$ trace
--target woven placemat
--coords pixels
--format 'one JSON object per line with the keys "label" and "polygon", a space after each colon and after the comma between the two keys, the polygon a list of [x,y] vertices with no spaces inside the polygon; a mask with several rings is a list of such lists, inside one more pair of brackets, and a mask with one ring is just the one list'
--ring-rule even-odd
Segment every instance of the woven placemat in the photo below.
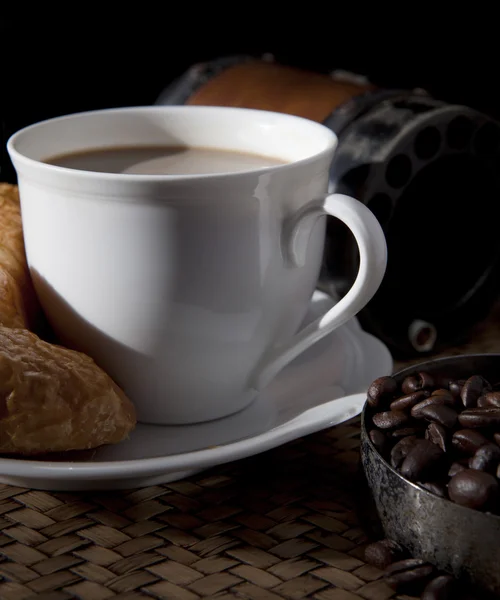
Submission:
{"label": "woven placemat", "polygon": [[[281,600],[388,600],[409,598],[395,593],[381,580],[382,572],[364,563],[364,549],[378,525],[359,469],[360,418],[254,457],[213,469],[179,482],[136,490],[102,493],[73,494],[51,493],[0,485],[0,600],[23,600],[31,598],[58,600],[73,598],[87,600],[157,598],[176,600],[216,599]],[[471,340],[443,354],[460,354],[468,352],[500,352],[500,302],[472,332]],[[396,363],[396,370],[419,360]]]}
{"label": "woven placemat", "polygon": [[0,485],[0,552],[3,557],[0,567],[0,598],[4,600],[80,598],[84,600],[158,598],[177,600],[194,600],[198,598],[268,600],[314,598],[318,600],[385,600],[396,597],[381,579],[380,571],[364,563],[363,552],[368,539],[355,506],[365,494],[359,487],[359,418],[348,423],[302,439],[262,455],[213,469],[183,481],[131,491],[81,494],[50,493]]}

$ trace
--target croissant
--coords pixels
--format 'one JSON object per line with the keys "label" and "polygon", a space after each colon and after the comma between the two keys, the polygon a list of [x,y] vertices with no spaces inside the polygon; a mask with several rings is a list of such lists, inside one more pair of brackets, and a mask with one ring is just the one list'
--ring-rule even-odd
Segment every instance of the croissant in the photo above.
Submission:
{"label": "croissant", "polygon": [[19,197],[16,185],[0,184],[0,453],[30,455],[64,451],[89,449],[123,440],[136,425],[136,415],[132,403],[110,377],[85,354],[45,342],[29,330],[40,311],[27,266],[23,241]]}
{"label": "croissant", "polygon": [[25,254],[18,189],[15,185],[0,183],[0,325],[11,328],[30,328],[35,325],[40,309],[31,280]]}

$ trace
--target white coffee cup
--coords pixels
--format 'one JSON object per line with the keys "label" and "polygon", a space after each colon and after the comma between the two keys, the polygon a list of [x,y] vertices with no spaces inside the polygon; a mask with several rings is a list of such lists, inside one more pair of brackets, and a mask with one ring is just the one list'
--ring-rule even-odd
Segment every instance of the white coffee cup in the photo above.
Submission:
{"label": "white coffee cup", "polygon": [[[383,233],[373,214],[361,203],[344,195],[328,194],[329,169],[337,142],[336,136],[324,126],[302,118],[264,111],[230,108],[182,106],[170,107],[156,106],[95,111],[66,116],[34,124],[12,135],[7,147],[18,175],[27,256],[37,293],[48,318],[62,342],[89,354],[119,383],[134,402],[141,422],[183,424],[224,417],[245,408],[284,366],[317,341],[352,318],[372,297],[382,281],[386,264],[386,245]],[[47,157],[89,149],[121,146],[170,144],[229,149],[284,159],[286,164],[236,173],[200,175],[139,175],[80,171],[46,164]],[[357,279],[346,296],[317,321],[297,333],[317,282],[324,244],[325,214],[337,217],[350,228],[359,246],[360,265]]]}

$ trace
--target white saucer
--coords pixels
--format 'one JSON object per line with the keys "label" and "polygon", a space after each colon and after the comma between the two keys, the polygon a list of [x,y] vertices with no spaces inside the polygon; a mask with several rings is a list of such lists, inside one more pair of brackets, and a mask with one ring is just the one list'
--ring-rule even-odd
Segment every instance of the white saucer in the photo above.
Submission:
{"label": "white saucer", "polygon": [[[381,341],[363,331],[355,318],[318,343],[284,369],[252,405],[235,415],[212,422],[186,426],[156,426],[139,424],[128,440],[116,445],[101,448],[95,451],[90,459],[61,462],[4,458],[0,460],[0,482],[23,487],[56,491],[134,488],[170,482],[216,465],[257,454],[300,437],[343,422],[359,414],[365,401],[365,391],[374,378],[391,373],[393,364],[390,353]],[[335,302],[318,290],[313,296],[306,322],[311,321]]]}

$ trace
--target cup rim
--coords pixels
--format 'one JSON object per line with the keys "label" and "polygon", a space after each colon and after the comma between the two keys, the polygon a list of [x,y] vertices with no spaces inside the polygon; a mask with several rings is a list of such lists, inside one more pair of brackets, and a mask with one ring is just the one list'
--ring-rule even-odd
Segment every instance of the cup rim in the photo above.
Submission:
{"label": "cup rim", "polygon": [[[104,182],[141,183],[150,182],[152,183],[209,180],[236,178],[247,175],[256,175],[292,169],[299,165],[306,165],[329,153],[336,148],[338,141],[336,134],[330,129],[324,125],[309,119],[286,113],[257,109],[238,107],[190,105],[169,106],[159,105],[135,106],[117,107],[77,112],[38,121],[22,128],[14,133],[8,138],[6,147],[10,157],[17,171],[16,163],[40,171],[51,172],[88,180],[96,180]],[[151,174],[111,173],[90,171],[58,166],[44,162],[38,159],[31,158],[17,149],[16,144],[25,137],[44,126],[85,117],[89,117],[111,113],[169,113],[182,112],[247,113],[254,116],[266,117],[270,119],[299,123],[322,135],[325,141],[323,149],[304,158],[266,167],[260,167],[239,171],[223,173],[179,174]]]}

